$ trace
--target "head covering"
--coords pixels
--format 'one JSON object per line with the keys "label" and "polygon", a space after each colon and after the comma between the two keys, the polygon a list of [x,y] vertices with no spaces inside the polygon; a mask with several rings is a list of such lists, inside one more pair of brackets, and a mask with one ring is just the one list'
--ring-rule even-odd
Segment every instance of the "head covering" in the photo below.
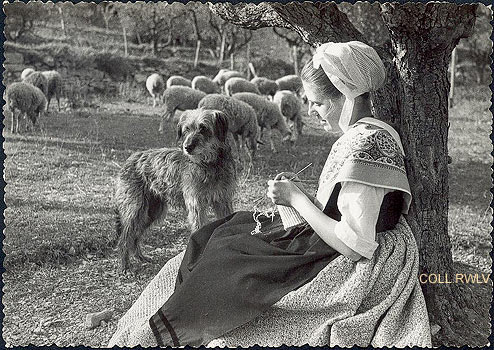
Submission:
{"label": "head covering", "polygon": [[346,98],[339,120],[339,126],[345,132],[347,131],[353,111],[355,97],[363,94],[367,92],[377,90],[383,85],[386,75],[383,63],[375,50],[371,47],[359,41],[353,41],[344,43],[336,43],[330,42],[323,44],[317,48],[313,58],[313,65],[315,69],[321,67],[333,84]]}

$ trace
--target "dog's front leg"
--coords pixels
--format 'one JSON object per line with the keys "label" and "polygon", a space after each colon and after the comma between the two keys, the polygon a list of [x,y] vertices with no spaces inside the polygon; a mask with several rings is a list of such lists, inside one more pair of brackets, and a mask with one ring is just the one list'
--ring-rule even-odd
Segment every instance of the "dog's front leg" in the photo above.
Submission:
{"label": "dog's front leg", "polygon": [[213,206],[213,211],[217,219],[220,219],[225,217],[233,213],[233,205],[231,201],[225,200],[224,201],[218,202],[213,203],[212,208]]}
{"label": "dog's front leg", "polygon": [[[203,226],[207,221],[207,213],[204,206],[195,199],[197,198],[186,198],[185,203],[186,201],[186,205],[188,212],[188,221],[192,231],[193,232],[197,230]],[[189,194],[187,197],[197,197],[197,196]]]}

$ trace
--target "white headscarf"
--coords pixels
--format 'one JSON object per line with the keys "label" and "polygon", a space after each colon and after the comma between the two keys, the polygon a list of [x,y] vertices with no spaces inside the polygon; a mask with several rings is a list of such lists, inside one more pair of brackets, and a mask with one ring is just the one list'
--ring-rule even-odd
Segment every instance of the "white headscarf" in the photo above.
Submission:
{"label": "white headscarf", "polygon": [[339,120],[339,126],[345,133],[348,129],[354,106],[354,98],[365,93],[379,89],[384,83],[386,74],[383,63],[375,50],[371,47],[359,41],[352,41],[344,43],[336,43],[330,42],[323,44],[317,48],[313,58],[313,65],[315,69],[321,67],[335,87],[346,97]]}

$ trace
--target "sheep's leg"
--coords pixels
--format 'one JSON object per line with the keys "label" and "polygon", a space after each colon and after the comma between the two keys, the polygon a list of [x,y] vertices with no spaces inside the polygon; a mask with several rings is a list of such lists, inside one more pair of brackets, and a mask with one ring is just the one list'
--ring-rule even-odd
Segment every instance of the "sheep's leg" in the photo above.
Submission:
{"label": "sheep's leg", "polygon": [[52,96],[50,96],[49,98],[48,96],[46,110],[47,112],[49,109],[50,104]]}
{"label": "sheep's leg", "polygon": [[267,126],[266,128],[268,141],[269,141],[271,149],[273,153],[276,153],[277,151],[275,147],[274,142],[272,136],[272,130],[270,126]]}

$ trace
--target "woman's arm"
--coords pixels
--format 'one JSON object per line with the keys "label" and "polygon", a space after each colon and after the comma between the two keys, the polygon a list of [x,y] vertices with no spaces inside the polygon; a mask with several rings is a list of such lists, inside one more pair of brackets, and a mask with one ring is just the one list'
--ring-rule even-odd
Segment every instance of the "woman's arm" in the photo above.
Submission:
{"label": "woman's arm", "polygon": [[323,241],[338,252],[355,261],[357,261],[361,256],[350,248],[339,238],[335,235],[335,228],[338,222],[325,214],[306,196],[300,196],[293,204],[293,206],[305,219],[316,233],[320,236]]}
{"label": "woman's arm", "polygon": [[296,188],[294,184],[286,181],[269,181],[268,196],[277,204],[290,205],[296,209],[305,219],[319,236],[330,246],[342,254],[355,261],[359,260],[362,255],[370,259],[377,245],[375,241],[375,227],[383,198],[387,190],[380,188],[352,182],[343,182],[338,199],[338,208],[342,216],[341,221],[337,221],[324,214],[303,192]]}

